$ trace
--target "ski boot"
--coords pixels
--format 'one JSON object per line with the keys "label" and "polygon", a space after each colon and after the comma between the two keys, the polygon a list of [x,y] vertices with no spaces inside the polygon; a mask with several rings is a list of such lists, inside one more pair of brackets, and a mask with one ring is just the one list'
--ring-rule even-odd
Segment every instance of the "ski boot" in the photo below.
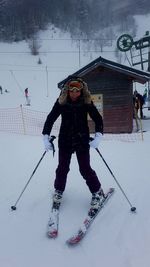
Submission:
{"label": "ski boot", "polygon": [[63,192],[58,190],[55,190],[53,197],[52,210],[59,210],[62,198]]}
{"label": "ski boot", "polygon": [[105,195],[102,189],[99,190],[99,191],[92,194],[91,204],[90,215],[92,217],[96,215],[94,214],[96,214],[98,210],[101,205],[101,203],[105,197]]}

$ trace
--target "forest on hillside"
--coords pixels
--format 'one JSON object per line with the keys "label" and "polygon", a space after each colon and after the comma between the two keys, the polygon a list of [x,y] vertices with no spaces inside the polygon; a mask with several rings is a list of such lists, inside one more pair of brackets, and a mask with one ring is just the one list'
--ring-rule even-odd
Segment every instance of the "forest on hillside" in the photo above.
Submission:
{"label": "forest on hillside", "polygon": [[0,0],[0,41],[19,41],[32,38],[37,34],[39,30],[45,30],[50,25],[70,34],[71,38],[92,39],[110,39],[114,38],[113,26],[118,25],[119,32],[135,30],[133,14],[145,14],[150,12],[150,5],[149,0],[127,0],[123,2],[119,0],[46,0]]}

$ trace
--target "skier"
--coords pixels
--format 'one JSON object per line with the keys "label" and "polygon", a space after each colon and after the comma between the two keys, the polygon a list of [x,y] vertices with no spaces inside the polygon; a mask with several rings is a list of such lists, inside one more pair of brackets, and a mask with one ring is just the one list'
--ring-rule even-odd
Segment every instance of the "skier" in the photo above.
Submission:
{"label": "skier", "polygon": [[29,96],[28,88],[27,87],[24,91],[26,100],[26,105],[29,106],[30,106],[30,101],[31,103]]}
{"label": "skier", "polygon": [[0,93],[3,94],[3,90],[1,85],[0,88]]}
{"label": "skier", "polygon": [[26,99],[28,96],[28,89],[27,87],[24,91]]}
{"label": "skier", "polygon": [[[42,133],[43,135],[44,147],[46,151],[52,150],[52,146],[50,142],[49,143],[49,138],[53,125],[57,118],[61,115],[62,119],[60,129],[58,142],[59,150],[59,159],[58,166],[56,170],[56,176],[54,184],[55,191],[53,196],[53,200],[52,209],[59,209],[61,202],[63,193],[65,189],[67,177],[68,172],[72,154],[76,153],[77,158],[80,172],[83,177],[84,178],[89,189],[92,194],[91,206],[96,209],[104,195],[100,182],[95,172],[90,165],[90,160],[89,147],[97,148],[102,138],[103,132],[103,121],[101,116],[91,100],[90,92],[89,92],[87,84],[80,78],[71,76],[71,79],[69,75],[67,83],[66,82],[60,95],[46,119]],[[87,116],[89,114],[95,124],[95,138],[89,142],[89,132]]]}

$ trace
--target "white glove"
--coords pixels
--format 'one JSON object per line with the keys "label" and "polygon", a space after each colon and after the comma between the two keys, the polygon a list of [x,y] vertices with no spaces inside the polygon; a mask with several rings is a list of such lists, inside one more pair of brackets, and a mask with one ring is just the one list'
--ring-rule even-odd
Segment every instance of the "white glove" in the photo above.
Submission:
{"label": "white glove", "polygon": [[94,149],[98,148],[99,144],[102,139],[102,135],[103,137],[102,133],[98,132],[97,133],[96,131],[95,136],[93,140],[89,142],[90,147],[94,148]]}
{"label": "white glove", "polygon": [[53,148],[52,143],[48,140],[50,140],[49,137],[50,139],[49,135],[43,135],[43,139],[45,151],[48,152],[48,150],[53,150]]}

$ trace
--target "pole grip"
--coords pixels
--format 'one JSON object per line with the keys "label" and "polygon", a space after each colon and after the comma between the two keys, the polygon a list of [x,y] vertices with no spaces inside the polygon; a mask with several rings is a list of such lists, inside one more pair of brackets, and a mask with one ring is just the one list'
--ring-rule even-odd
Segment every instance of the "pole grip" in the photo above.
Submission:
{"label": "pole grip", "polygon": [[51,143],[53,150],[53,156],[54,158],[55,151],[55,147],[53,142],[56,138],[53,134],[51,137],[50,135],[49,142]]}

